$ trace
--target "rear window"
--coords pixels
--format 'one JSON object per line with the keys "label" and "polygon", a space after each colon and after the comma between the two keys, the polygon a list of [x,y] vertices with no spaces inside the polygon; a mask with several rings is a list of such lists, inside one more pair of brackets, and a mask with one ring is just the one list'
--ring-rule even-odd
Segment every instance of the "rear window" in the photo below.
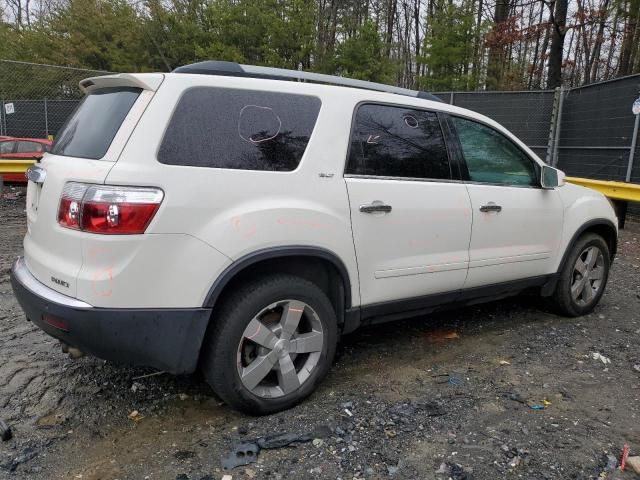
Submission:
{"label": "rear window", "polygon": [[4,142],[0,142],[0,154],[7,154],[12,153],[15,145],[15,141],[6,141]]}
{"label": "rear window", "polygon": [[100,159],[105,155],[119,128],[141,92],[139,88],[105,88],[93,91],[85,97],[58,134],[51,150],[53,154],[92,159]]}
{"label": "rear window", "polygon": [[23,153],[42,152],[42,144],[36,142],[22,141],[18,143],[17,153]]}
{"label": "rear window", "polygon": [[280,171],[291,171],[297,167],[303,155],[315,125],[321,104],[317,97],[271,92],[205,87],[197,87],[186,91],[180,100],[170,121],[158,153],[158,160],[162,163],[176,165],[253,170]]}

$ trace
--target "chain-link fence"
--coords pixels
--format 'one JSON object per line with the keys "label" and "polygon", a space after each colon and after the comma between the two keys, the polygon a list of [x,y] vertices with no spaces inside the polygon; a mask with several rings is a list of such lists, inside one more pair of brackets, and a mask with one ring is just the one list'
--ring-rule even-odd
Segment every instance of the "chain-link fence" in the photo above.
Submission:
{"label": "chain-link fence", "polygon": [[497,121],[516,135],[543,159],[545,159],[547,150],[554,106],[554,91],[521,91],[519,92],[448,92],[435,94],[440,98],[448,103],[478,112]]}
{"label": "chain-link fence", "polygon": [[640,141],[636,147],[633,166],[628,179],[627,173],[630,157],[635,118],[632,112],[632,104],[640,93],[640,74],[577,88],[551,91],[493,92],[442,92],[435,94],[446,102],[476,111],[496,120],[518,136],[544,160],[557,166],[571,176],[640,183]]}
{"label": "chain-link fence", "polygon": [[55,135],[82,97],[78,84],[81,79],[107,74],[108,72],[35,64],[14,61],[0,60],[0,136],[43,138]]}

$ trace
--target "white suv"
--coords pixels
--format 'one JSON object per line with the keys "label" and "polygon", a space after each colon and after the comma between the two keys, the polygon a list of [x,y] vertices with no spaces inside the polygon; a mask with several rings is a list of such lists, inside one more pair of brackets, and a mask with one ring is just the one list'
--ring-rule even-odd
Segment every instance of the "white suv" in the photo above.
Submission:
{"label": "white suv", "polygon": [[221,62],[202,62],[165,74],[123,74],[86,79],[80,85],[87,95],[58,136],[51,152],[28,172],[27,223],[23,257],[17,259],[12,272],[13,289],[28,318],[64,344],[105,359],[150,366],[177,374],[201,370],[215,392],[229,404],[248,413],[263,414],[288,408],[310,394],[329,370],[339,337],[362,325],[433,311],[447,304],[465,305],[506,296],[534,287],[569,317],[590,313],[602,295],[617,242],[617,219],[609,202],[600,193],[563,182],[563,173],[544,164],[530,149],[497,123],[474,112],[448,105],[425,93],[337,77]]}

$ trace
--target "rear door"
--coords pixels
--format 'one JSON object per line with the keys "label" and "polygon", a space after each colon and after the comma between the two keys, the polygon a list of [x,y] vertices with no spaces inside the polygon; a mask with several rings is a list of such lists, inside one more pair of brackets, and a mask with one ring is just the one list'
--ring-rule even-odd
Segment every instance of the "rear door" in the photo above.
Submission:
{"label": "rear door", "polygon": [[471,215],[469,198],[464,184],[457,180],[457,170],[450,165],[438,113],[407,107],[377,104],[360,104],[355,115],[345,176],[348,190],[361,289],[362,305],[368,305],[458,290],[464,285],[468,264],[468,247],[471,230]]}
{"label": "rear door", "polygon": [[451,120],[458,137],[467,172],[462,172],[468,178],[466,183],[472,205],[473,223],[469,254],[469,272],[464,288],[477,287],[546,275],[553,272],[553,254],[558,248],[561,240],[563,217],[563,206],[557,191],[541,189],[539,178],[539,165],[521,148],[503,133],[488,125],[466,118],[452,116]]}
{"label": "rear door", "polygon": [[100,87],[101,80],[95,80],[91,89],[56,137],[52,151],[33,167],[38,175],[31,175],[27,191],[27,233],[24,240],[25,260],[30,271],[39,281],[53,289],[70,296],[76,296],[76,278],[82,264],[82,241],[84,234],[80,231],[62,227],[58,223],[58,210],[62,193],[68,182],[102,183],[117,159],[135,124],[153,93],[131,85]]}

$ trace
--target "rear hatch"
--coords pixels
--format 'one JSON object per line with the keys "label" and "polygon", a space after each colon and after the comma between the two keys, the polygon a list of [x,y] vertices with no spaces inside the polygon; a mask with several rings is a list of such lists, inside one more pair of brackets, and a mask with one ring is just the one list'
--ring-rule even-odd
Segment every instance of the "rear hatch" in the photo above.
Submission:
{"label": "rear hatch", "polygon": [[70,118],[58,133],[50,153],[46,154],[28,173],[27,206],[27,233],[24,240],[25,260],[30,271],[40,282],[65,295],[76,296],[76,279],[83,263],[82,240],[89,234],[61,226],[58,222],[58,211],[63,191],[70,182],[93,184],[102,184],[117,160],[134,128],[164,77],[160,74],[147,74],[135,75],[121,74],[83,80],[80,84],[86,95]]}

